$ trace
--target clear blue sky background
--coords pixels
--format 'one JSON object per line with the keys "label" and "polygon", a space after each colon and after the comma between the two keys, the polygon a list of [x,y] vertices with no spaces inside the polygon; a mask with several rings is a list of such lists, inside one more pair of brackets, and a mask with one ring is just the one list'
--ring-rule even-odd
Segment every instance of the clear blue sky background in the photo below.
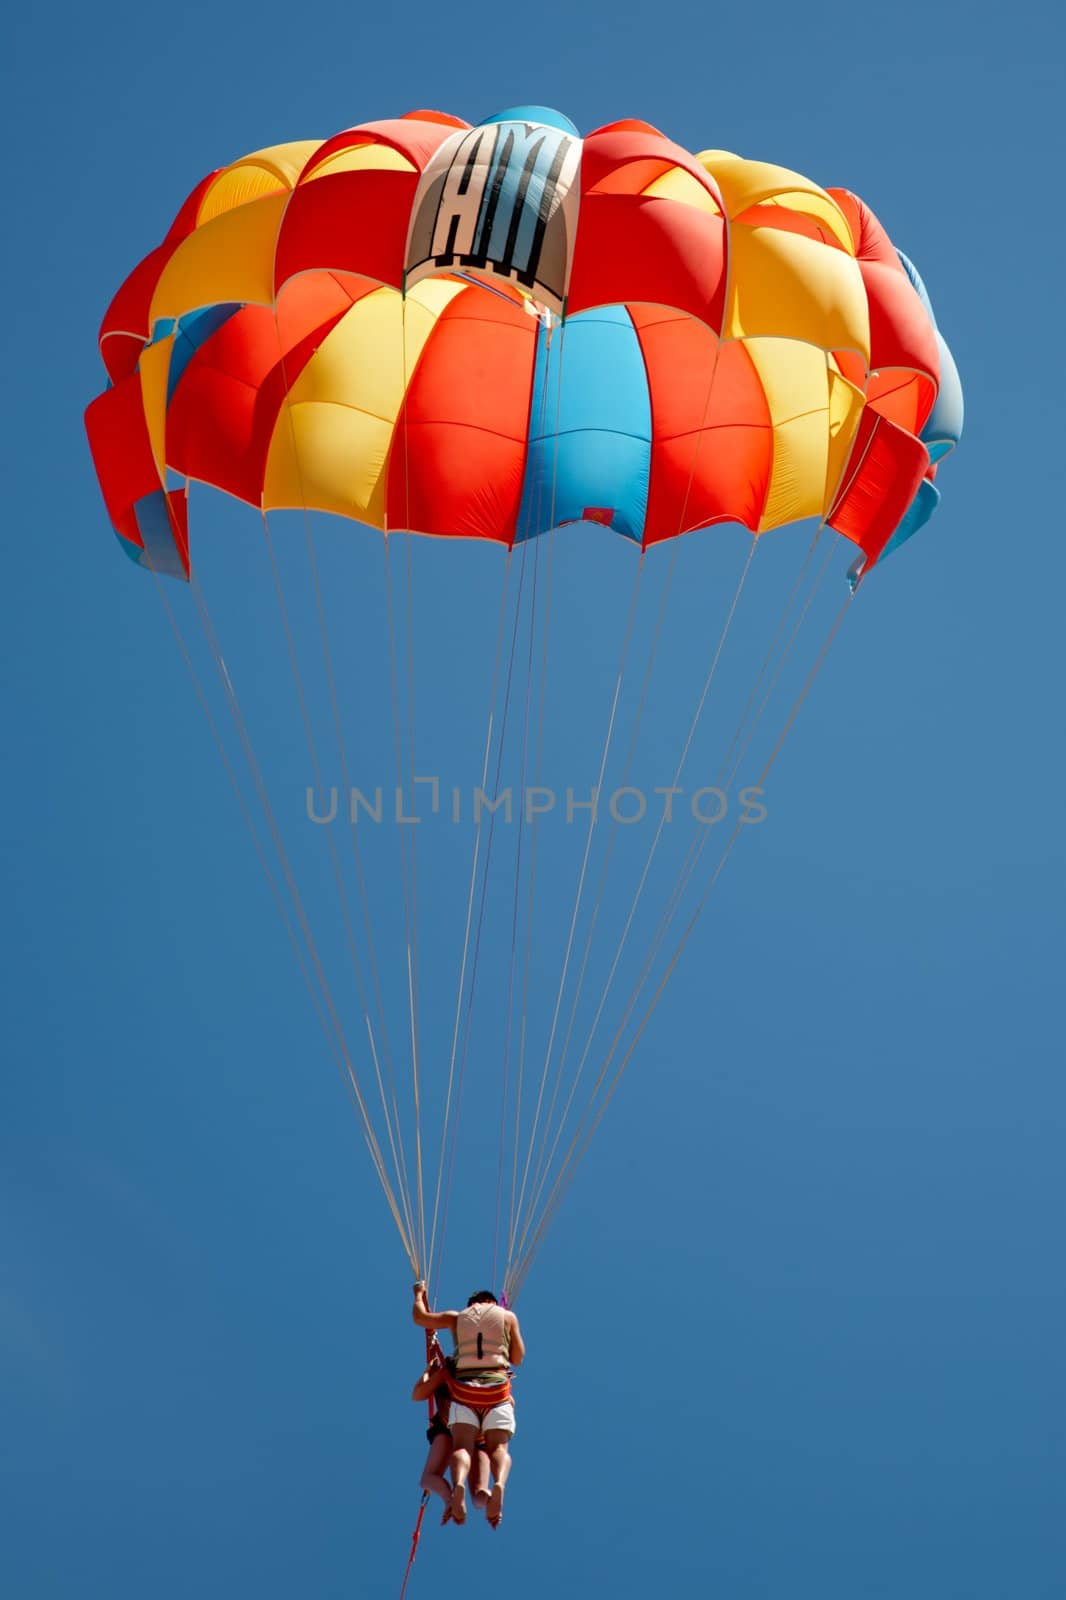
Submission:
{"label": "clear blue sky background", "polygon": [[[644,117],[692,149],[718,145],[861,192],[923,271],[967,387],[967,429],[934,524],[863,589],[778,770],[769,823],[739,852],[594,1146],[521,1304],[529,1344],[513,1492],[504,1530],[426,1531],[412,1594],[451,1594],[482,1578],[513,1595],[715,1595],[727,1600],[1057,1600],[1066,1590],[1063,1261],[1062,419],[1061,18],[1049,6],[577,6],[558,13],[458,7],[241,9],[221,0],[168,12],[138,5],[22,9],[6,30],[7,327],[3,1081],[0,1085],[0,1588],[18,1600],[394,1595],[417,1502],[422,1420],[406,1397],[420,1354],[407,1314],[410,1278],[150,581],[116,551],[91,471],[80,412],[102,384],[94,333],[111,293],[204,172],[251,149],[427,104],[476,119],[516,102],[558,105],[585,130],[621,116]],[[608,695],[632,568],[624,552],[602,564],[603,655],[582,637],[566,667]],[[484,1196],[461,1173],[443,1291],[453,1301],[485,1275]],[[216,578],[235,656],[254,663],[261,635],[222,562]],[[699,682],[707,635],[677,628],[672,681]],[[201,494],[193,509],[239,549],[253,525]],[[422,948],[453,953],[454,921],[428,913]],[[267,667],[248,695],[272,737]],[[454,733],[445,708],[426,722],[443,743]]]}

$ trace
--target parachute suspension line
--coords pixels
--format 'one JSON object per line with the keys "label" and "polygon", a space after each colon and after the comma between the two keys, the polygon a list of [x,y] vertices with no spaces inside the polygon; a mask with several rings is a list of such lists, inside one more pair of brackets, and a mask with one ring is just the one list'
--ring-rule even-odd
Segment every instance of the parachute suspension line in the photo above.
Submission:
{"label": "parachute suspension line", "polygon": [[[737,822],[710,879],[698,901],[651,999],[578,1148],[579,1127],[560,1169],[529,1247],[513,1277],[514,1293],[519,1289],[598,1126],[621,1077],[656,1009],[669,980],[707,904],[744,825],[742,817]],[[757,787],[763,786],[780,753],[786,738],[840,628],[854,597],[849,593],[832,624],[815,661],[794,702],[783,727],[760,773]],[[627,1016],[616,1033],[598,1082],[602,1082],[624,1028]]]}
{"label": "parachute suspension line", "polygon": [[[545,1148],[569,1051],[576,1016],[598,919],[619,822],[613,812],[606,846],[594,898],[580,966],[570,1007],[567,1025],[548,1112],[544,1121],[540,1150],[534,1174],[533,1191],[538,1193],[544,1182],[543,1160]],[[658,609],[655,626],[619,785],[620,790],[625,788],[634,754],[645,707],[668,599],[677,562],[678,542],[674,539]],[[577,1079],[572,1085],[560,1125],[564,1124],[577,1087]],[[552,1148],[558,1143],[558,1134]]]}
{"label": "parachute suspension line", "polygon": [[713,656],[676,770],[674,780],[675,784],[685,765],[735,617],[748,577],[758,544],[758,539],[753,537],[738,584]]}
{"label": "parachute suspension line", "polygon": [[[772,695],[779,677],[793,650],[811,605],[819,591],[835,549],[830,545],[774,670],[769,684],[727,777],[726,770],[729,765],[729,753],[723,760],[716,776],[716,785],[728,793]],[[654,934],[642,970],[641,983],[656,959],[670,924],[686,892],[699,858],[709,839],[709,832],[705,829],[693,836]],[[822,524],[815,535],[775,633],[775,641],[779,638],[788,615],[800,589],[809,559],[824,529]],[[773,642],[760,671],[762,677],[775,647]],[[746,719],[746,711],[736,732]]]}
{"label": "parachute suspension line", "polygon": [[[327,845],[343,918],[358,1000],[363,1015],[392,1158],[396,1183],[407,1224],[409,1238],[416,1244],[417,1238],[411,1206],[399,1117],[390,1117],[361,966],[355,941],[350,909],[332,826],[326,826]],[[297,655],[296,647],[266,510],[261,510],[265,546],[269,561],[284,635],[317,791],[323,792],[322,773]],[[308,507],[303,506],[305,521],[309,520]],[[293,426],[293,451],[297,451]],[[328,655],[323,622],[323,641]],[[312,557],[312,568],[317,576]]]}
{"label": "parachute suspension line", "polygon": [[[389,1096],[392,1102],[392,1115],[390,1115],[375,1039],[375,1031],[371,1023],[359,963],[355,962],[355,974],[363,1007],[363,1017],[367,1023],[367,1036],[378,1082],[378,1092],[395,1170],[411,1227],[411,1236],[415,1241],[421,1260],[421,1241],[413,1228],[414,1213],[411,1207],[410,1185],[407,1180],[407,1160],[403,1146],[403,1125],[395,1095],[395,1082],[383,999],[370,915],[370,902],[356,827],[349,809],[349,825],[346,829],[352,844],[352,858],[355,868],[355,879],[359,885],[359,895],[370,960],[370,975],[381,1034]],[[304,506],[304,526],[315,597],[315,610],[319,616],[319,629],[322,636],[322,655],[325,666],[338,748],[346,803],[351,808],[352,785],[347,764],[347,748],[344,739],[344,725],[336,687],[336,678],[322,599],[322,587],[311,528],[311,518]],[[354,953],[354,938],[338,866],[338,882],[350,946]],[[274,550],[271,550],[271,562],[274,563]]]}
{"label": "parachute suspension line", "polygon": [[[809,565],[826,525],[821,521],[816,528],[775,629],[755,681],[745,703],[722,761],[717,782],[719,782],[741,735],[765,677],[792,608],[799,593]],[[733,766],[731,780],[740,764],[741,756]],[[759,721],[757,717],[751,733]]]}
{"label": "parachute suspension line", "polygon": [[[314,1010],[322,1028],[328,1049],[362,1118],[364,1138],[409,1261],[414,1265],[411,1246],[396,1204],[373,1131],[360,1100],[357,1084],[352,1082],[330,1028],[322,1002],[313,984],[307,963],[256,831],[250,810],[223,742],[180,628],[150,558],[148,564],[197,696],[243,816],[304,981]],[[287,861],[279,840],[275,837],[275,844],[297,911],[303,924],[302,908],[288,872]],[[328,993],[309,931],[304,923],[303,929],[324,995],[328,999]],[[220,654],[214,663],[225,685],[229,678]],[[265,810],[269,823],[273,819],[268,803]],[[253,779],[257,768],[251,767]]]}
{"label": "parachute suspension line", "polygon": [[[646,953],[636,982],[637,992],[627,1007],[623,1021],[623,1029],[657,956],[670,925],[683,898],[700,856],[710,837],[709,828],[695,830]],[[771,690],[795,642],[808,610],[825,574],[828,560],[817,576],[786,646],[771,684]],[[820,528],[807,553],[774,635],[775,642],[780,636],[784,623],[800,589],[812,553],[820,533]],[[766,706],[769,694],[764,699],[749,735],[749,740]],[[716,778],[716,784],[721,785],[729,756],[723,761]],[[627,920],[618,954],[630,930],[632,915]],[[639,884],[632,911],[634,911],[646,878],[646,873]],[[773,642],[760,672],[761,678],[775,647]],[[591,1046],[592,1038],[591,1034],[586,1045],[586,1053]],[[597,1011],[596,1024],[602,1012],[602,1005]],[[616,961],[610,975],[612,979],[617,965]],[[747,711],[742,714],[742,722],[746,719]],[[729,782],[736,771],[735,766]],[[592,1099],[597,1091],[594,1087]]]}
{"label": "parachute suspension line", "polygon": [[158,574],[149,556],[147,562],[198,700],[209,727],[225,772],[235,795],[259,861],[307,989],[312,1006],[322,1028],[328,1049],[343,1076],[344,1069],[319,996],[316,991],[303,953],[257,832],[249,807],[228,754],[198,675],[194,667],[181,629],[167,599]]}
{"label": "parachute suspension line", "polygon": [[519,786],[520,803],[514,873],[503,1070],[500,1107],[496,1194],[491,1283],[496,1285],[497,1277],[501,1218],[509,1084],[511,1059],[521,880],[522,852],[526,808],[525,803],[533,679],[533,663],[537,608],[537,583],[539,570],[540,542],[538,537],[534,542],[532,594],[531,598],[522,745],[521,772]]}
{"label": "parachute suspension line", "polygon": [[[831,547],[814,582],[775,669],[768,688],[726,780],[726,772],[733,751],[748,719],[750,709],[776,648],[788,617],[799,593],[812,555],[823,530],[820,525],[809,547],[780,618],[756,680],[756,684],[738,721],[726,753],[716,774],[715,785],[728,793],[744,755],[760,722],[781,671],[789,657],[812,602],[818,591],[833,552]],[[707,828],[694,831],[654,932],[641,970],[642,974],[653,964],[670,922],[688,886],[697,861],[710,836]]]}
{"label": "parachute suspension line", "polygon": [[462,1093],[468,1056],[480,953],[501,777],[523,592],[528,544],[526,540],[523,550],[509,658],[493,786],[493,803],[481,883],[481,890],[463,1033],[463,1042],[456,1087],[456,1110],[453,1122],[441,1224],[440,1250],[442,1256],[454,1167]]}
{"label": "parachute suspension line", "polygon": [[[539,1168],[539,1177],[526,1212],[522,1234],[515,1247],[515,1254],[521,1254],[543,1194],[591,1049],[662,835],[666,813],[664,809],[654,836],[608,972],[550,1150]],[[754,536],[723,624],[670,787],[676,788],[685,765],[714,680],[747,582],[758,541]]]}
{"label": "parachute suspension line", "polygon": [[[554,553],[561,410],[563,363],[567,325],[564,319],[560,327],[555,403],[555,424],[548,525],[548,549],[539,682],[535,772],[535,785],[539,787],[542,776]],[[516,1084],[508,1231],[508,1262],[515,1228],[521,1121],[524,1084],[530,973],[533,934],[539,813],[535,813],[531,820],[530,864],[528,881],[519,1041],[519,1060]],[[531,651],[533,642],[531,619]]]}
{"label": "parachute suspension line", "polygon": [[369,1152],[409,1261],[417,1271],[413,1237],[408,1218],[401,1215],[376,1134],[362,1093],[343,1029],[274,814],[246,723],[223,657],[202,589],[194,577],[190,584],[204,633],[272,840],[332,1028],[341,1058],[335,1056],[361,1121]]}
{"label": "parachute suspension line", "polygon": [[[752,694],[739,719],[729,746],[716,775],[715,785],[728,795],[747,749],[760,723],[779,676],[793,649],[811,604],[820,587],[833,552],[831,546],[772,674],[771,680],[727,777],[731,754],[747,720],[757,689]],[[642,984],[657,957],[668,928],[686,892],[699,858],[709,839],[709,831],[705,828],[694,832],[652,936],[637,982]],[[823,530],[819,527],[810,546],[780,619],[758,675],[757,684],[761,683],[801,586],[811,556]]]}
{"label": "parachute suspension line", "polygon": [[[401,292],[402,394],[404,461],[406,610],[407,642],[408,730],[411,816],[415,815],[415,729],[413,577],[410,480],[410,461],[407,394],[410,371],[408,363],[406,282]],[[410,840],[411,890],[411,940],[408,950],[409,1007],[411,1024],[412,1096],[413,1103],[420,1257],[424,1260],[426,1251],[426,1230],[422,1142],[418,1020],[418,919],[417,836],[412,832]]]}
{"label": "parachute suspension line", "polygon": [[[409,1005],[411,1021],[412,1087],[416,1165],[417,1207],[420,1230],[420,1254],[425,1259],[426,1237],[423,1156],[422,1145],[418,1018],[418,894],[416,837],[412,833],[411,842],[412,917],[412,942],[408,954]],[[409,698],[409,733],[412,809],[415,789],[413,658],[412,552],[411,547],[412,535],[408,532],[406,539]]]}
{"label": "parachute suspension line", "polygon": [[[555,1002],[519,1194],[518,1212],[521,1217],[534,1145],[537,1134],[569,964],[596,823],[596,808],[590,817],[569,926],[567,940]],[[643,568],[643,556],[635,575],[620,659],[594,792],[598,802],[610,749],[633,627]]]}
{"label": "parachute suspension line", "polygon": [[[475,824],[475,836],[472,854],[463,943],[460,961],[456,1001],[456,1008],[442,1121],[440,1152],[428,1251],[426,1255],[424,1276],[428,1279],[435,1257],[437,1232],[459,1036],[481,839],[482,813],[479,808]],[[512,552],[508,550],[500,601],[482,769],[481,790],[486,786],[493,734],[494,716],[508,594]]]}
{"label": "parachute suspension line", "polygon": [[[721,344],[719,339],[715,345],[714,354],[707,380],[700,423],[684,494],[679,511],[669,566],[664,586],[640,696],[625,762],[624,772],[628,774],[642,718],[664,616],[667,599],[671,586],[677,558],[677,539],[686,529],[688,510],[699,454],[702,444],[716,376]],[[574,996],[572,1003],[548,1116],[545,1122],[535,1185],[538,1193],[542,1187],[546,1171],[541,1171],[542,1158],[571,1037],[594,933],[598,917],[617,826],[617,819],[613,818],[591,917]],[[509,1243],[508,1272],[512,1261],[515,1247],[515,1233],[519,1218],[512,1214],[511,1234]],[[571,1088],[564,1114],[559,1126],[560,1134],[577,1086],[575,1081]],[[532,1212],[532,1205],[523,1232],[527,1231]],[[553,1154],[558,1141],[558,1133],[552,1147]],[[553,503],[556,481],[553,474]],[[558,432],[555,445],[558,451]],[[525,1170],[528,1175],[528,1156]],[[530,1154],[533,1149],[530,1138]],[[516,1134],[516,1160],[517,1156],[517,1138]],[[559,396],[561,402],[561,381]]]}
{"label": "parachute suspension line", "polygon": [[[542,476],[537,483],[532,528],[523,529],[523,565],[530,538],[534,545],[533,577],[529,624],[520,785],[520,805],[514,879],[503,1068],[500,1109],[496,1195],[491,1282],[497,1282],[512,1042],[523,838],[526,819],[526,788],[533,685],[541,534],[544,530],[544,482]],[[559,431],[565,323],[560,328],[557,369],[554,438],[547,530],[549,544],[553,541],[559,447]],[[515,1099],[516,1143],[511,1156],[511,1203],[513,1207],[517,1160],[517,1129],[520,1112],[523,1073],[529,950],[527,941],[523,978],[523,1001],[520,1019],[520,1050]],[[547,435],[549,382],[546,369],[538,421],[538,437],[542,439]],[[536,813],[531,820],[532,835],[527,930],[532,911]],[[540,735],[543,731],[543,693],[547,664],[547,635],[542,665]],[[551,325],[545,333],[545,363],[550,360]],[[538,739],[537,779],[539,784],[541,746]]]}
{"label": "parachute suspension line", "polygon": [[[392,729],[396,775],[396,796],[400,806],[401,819],[407,814],[402,809],[405,791],[400,723],[398,674],[395,623],[389,543],[389,536],[386,531],[382,536],[390,665]],[[412,950],[413,933],[411,899],[411,872],[409,862],[409,825],[400,820],[400,849],[401,879],[403,901],[410,1039],[414,1058],[417,1033],[415,1019]]]}
{"label": "parachute suspension line", "polygon": [[176,617],[166,597],[165,589],[147,551],[146,563],[149,568],[198,700],[207,722],[224,769],[237,800],[254,848],[308,989],[312,1003],[325,1031],[328,1045],[335,1050],[320,1002],[312,984],[298,940],[257,832],[251,812],[228,754]]}
{"label": "parachute suspension line", "polygon": [[[412,1211],[401,1123],[397,1106],[391,1058],[373,938],[369,907],[354,821],[349,818],[349,830],[359,887],[393,1110],[390,1115],[343,879],[331,827],[327,828],[329,850],[343,916],[358,996],[361,1004],[397,1186],[406,1221],[417,1276],[421,1257]],[[350,805],[351,790],[347,777],[347,763],[320,586],[298,438],[289,397],[290,389],[276,301],[273,313],[293,461],[295,465],[322,644],[345,785],[346,803]],[[298,701],[318,791],[322,791],[321,772],[294,642],[266,509],[261,507],[263,531]]]}
{"label": "parachute suspension line", "polygon": [[[222,653],[201,586],[193,578],[191,586],[203,629],[264,814],[333,1026],[357,1109],[362,1119],[371,1155],[391,1206],[396,1206],[376,1135],[359,1086],[345,1036],[319,956],[309,921],[299,893],[244,717]],[[409,1251],[413,1237],[408,1226],[406,1233],[400,1232]]]}
{"label": "parachute suspension line", "polygon": [[[730,790],[774,692],[781,673],[793,650],[811,605],[821,586],[835,552],[835,545],[830,541],[820,568],[772,674],[755,716],[743,739],[726,776],[726,768],[729,763],[728,752],[717,777],[727,793]],[[820,524],[813,539],[799,577],[791,595],[774,642],[783,628],[786,618],[800,587],[805,570],[826,525]]]}
{"label": "parachute suspension line", "polygon": [[[418,1047],[415,944],[417,936],[415,838],[408,830],[414,825],[401,820],[399,844],[403,901],[412,1086],[415,1107],[416,1185],[418,1194],[420,1255],[425,1270],[425,1223],[421,1176],[420,1096],[418,1090]],[[388,631],[392,721],[397,800],[402,803],[405,790],[400,723],[400,703],[395,614],[388,530],[386,526],[382,539]],[[401,291],[401,344],[403,433],[405,480],[405,536],[410,539],[410,503],[406,390],[407,375],[406,290],[406,285]],[[400,816],[414,816],[413,688],[409,680],[410,812],[400,811]],[[410,569],[408,565],[408,665],[411,669],[412,649],[410,633]]]}
{"label": "parachute suspension line", "polygon": [[[730,755],[748,715],[753,694],[749,699],[715,779],[716,786],[729,794],[740,766],[768,705],[779,677],[793,650],[811,605],[821,586],[834,551],[831,544],[773,673],[768,687],[729,771]],[[658,955],[670,925],[688,888],[700,856],[710,836],[705,829],[702,835],[694,834],[652,938],[638,980],[641,986]],[[826,526],[822,523],[817,529],[778,624],[773,640],[761,667],[758,682],[762,680],[799,591],[811,556]]]}
{"label": "parachute suspension line", "polygon": [[[680,870],[671,901],[663,915],[622,1020],[616,1031],[582,1120],[583,1127],[605,1076],[605,1071],[614,1055],[647,978],[651,966],[660,949],[702,852],[709,838],[709,829],[704,829],[697,849],[690,848],[688,858]],[[853,596],[849,596],[835,622],[778,738],[777,742],[760,775],[759,784],[763,784],[779,753],[785,737],[810,688]],[[665,978],[657,990],[654,1001],[629,1047],[606,1096],[597,1109],[594,1121],[586,1136],[577,1160],[581,1159],[595,1129],[599,1126],[606,1104],[625,1065],[631,1057],[665,985]],[[682,944],[686,941],[739,835],[741,820],[724,849],[711,881],[700,902],[696,915],[685,934]],[[569,1164],[581,1133],[580,1125],[557,1177],[555,1188],[558,1192],[565,1167]],[[557,1209],[550,1196],[541,1220],[548,1218],[549,1205],[553,1217]],[[820,573],[804,608],[804,614],[821,581]],[[667,971],[667,977],[673,969],[680,946]],[[789,644],[790,650],[799,627],[798,623]]]}
{"label": "parachute suspension line", "polygon": [[[670,927],[681,905],[701,856],[710,838],[709,828],[694,832],[644,957],[631,999],[625,1011],[622,1028],[628,1020],[658,956]],[[728,760],[723,761],[716,778],[716,784],[727,792],[735,777],[739,763],[761,719],[780,673],[792,650],[811,604],[819,589],[833,552],[831,548],[810,591],[776,668],[771,683],[745,740],[742,752],[725,783],[724,776]],[[786,610],[792,605],[791,597]]]}
{"label": "parachute suspension line", "polygon": [[[349,812],[349,828],[362,901],[363,917],[376,992],[378,996],[378,1018],[386,1063],[386,1073],[392,1100],[392,1115],[389,1111],[375,1036],[371,1019],[352,927],[352,920],[332,828],[327,829],[330,857],[341,907],[357,992],[362,1008],[378,1089],[395,1176],[412,1241],[419,1245],[411,1205],[410,1183],[407,1177],[407,1153],[403,1147],[403,1125],[395,1097],[394,1073],[392,1069],[392,1053],[387,1036],[386,1018],[381,1000],[381,985],[378,980],[378,964],[373,953],[373,933],[370,920],[370,902],[367,897],[355,826]],[[290,432],[290,440],[304,521],[304,533],[311,570],[322,648],[330,691],[330,696],[338,743],[341,748],[341,765],[346,772],[347,763],[344,757],[344,737],[336,694],[336,686],[331,658],[319,579],[319,564],[315,559],[314,540],[311,529],[311,511],[307,505],[307,497],[295,423],[288,398],[288,378],[279,320],[275,313],[274,326],[277,338],[283,386],[285,390],[285,406]],[[307,705],[298,659],[283,588],[266,510],[262,510],[262,528],[274,578],[274,585],[291,666],[309,751],[315,775],[315,786],[322,791],[322,775]],[[344,778],[347,805],[351,805],[351,784]]]}

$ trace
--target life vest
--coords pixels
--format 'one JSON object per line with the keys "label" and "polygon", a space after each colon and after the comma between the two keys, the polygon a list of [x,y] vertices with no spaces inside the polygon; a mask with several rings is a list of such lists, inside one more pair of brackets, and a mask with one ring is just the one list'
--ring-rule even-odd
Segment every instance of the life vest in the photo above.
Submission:
{"label": "life vest", "polygon": [[499,1305],[489,1302],[479,1302],[458,1313],[455,1334],[456,1353],[455,1360],[455,1376],[460,1381],[474,1379],[481,1374],[503,1376],[510,1364],[510,1330],[505,1312]]}

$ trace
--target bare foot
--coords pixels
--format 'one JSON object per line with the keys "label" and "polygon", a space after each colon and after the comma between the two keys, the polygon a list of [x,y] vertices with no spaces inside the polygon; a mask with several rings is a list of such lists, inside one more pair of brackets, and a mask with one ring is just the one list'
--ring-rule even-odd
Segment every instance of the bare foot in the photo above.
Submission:
{"label": "bare foot", "polygon": [[496,1529],[501,1521],[503,1512],[503,1486],[497,1482],[491,1491],[486,1508],[486,1516],[491,1528]]}
{"label": "bare foot", "polygon": [[451,1517],[457,1525],[464,1525],[466,1518],[466,1508],[465,1485],[457,1484],[453,1489],[450,1509]]}
{"label": "bare foot", "polygon": [[450,1502],[444,1508],[441,1520],[441,1526],[445,1525],[452,1520],[453,1516],[452,1508]]}
{"label": "bare foot", "polygon": [[482,1489],[473,1491],[472,1497],[475,1505],[478,1509],[484,1510],[487,1506],[490,1498],[489,1491]]}

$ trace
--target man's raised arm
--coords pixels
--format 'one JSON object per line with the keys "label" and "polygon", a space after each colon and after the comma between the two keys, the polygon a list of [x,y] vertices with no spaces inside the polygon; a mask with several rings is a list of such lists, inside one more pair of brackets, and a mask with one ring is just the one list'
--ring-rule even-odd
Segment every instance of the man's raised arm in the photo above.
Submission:
{"label": "man's raised arm", "polygon": [[425,1282],[421,1280],[414,1285],[414,1303],[412,1309],[413,1321],[421,1328],[435,1331],[446,1330],[454,1333],[458,1314],[453,1310],[441,1312],[433,1312],[429,1309]]}

